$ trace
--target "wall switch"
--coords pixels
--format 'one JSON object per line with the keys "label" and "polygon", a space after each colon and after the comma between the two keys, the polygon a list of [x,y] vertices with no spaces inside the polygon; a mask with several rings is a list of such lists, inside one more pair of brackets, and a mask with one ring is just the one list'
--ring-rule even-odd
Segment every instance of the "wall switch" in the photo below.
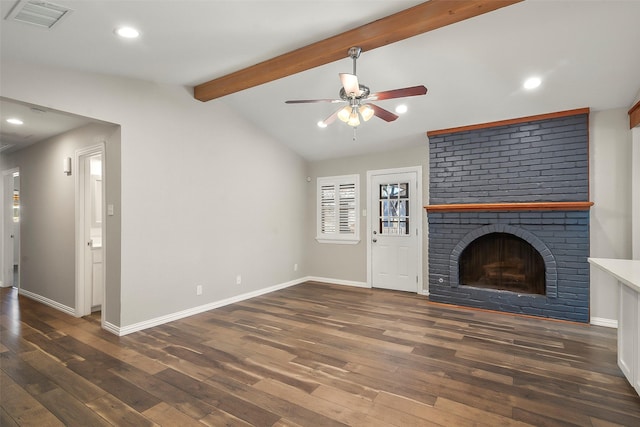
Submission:
{"label": "wall switch", "polygon": [[237,275],[236,278],[236,284],[239,285],[241,284],[242,280],[241,275]]}
{"label": "wall switch", "polygon": [[298,265],[299,264],[295,263],[293,269],[295,270],[293,271],[298,271]]}
{"label": "wall switch", "polygon": [[202,295],[203,291],[202,285],[197,285],[196,290],[196,295]]}

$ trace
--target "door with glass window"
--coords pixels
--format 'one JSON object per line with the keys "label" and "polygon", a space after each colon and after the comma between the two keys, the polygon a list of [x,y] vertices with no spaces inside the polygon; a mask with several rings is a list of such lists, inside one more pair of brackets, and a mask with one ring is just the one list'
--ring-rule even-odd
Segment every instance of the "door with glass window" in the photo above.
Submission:
{"label": "door with glass window", "polygon": [[418,288],[419,224],[420,219],[417,192],[417,172],[406,172],[390,174],[373,175],[370,182],[369,195],[370,204],[369,209],[369,219],[371,246],[371,279],[373,287],[413,292],[417,292]]}

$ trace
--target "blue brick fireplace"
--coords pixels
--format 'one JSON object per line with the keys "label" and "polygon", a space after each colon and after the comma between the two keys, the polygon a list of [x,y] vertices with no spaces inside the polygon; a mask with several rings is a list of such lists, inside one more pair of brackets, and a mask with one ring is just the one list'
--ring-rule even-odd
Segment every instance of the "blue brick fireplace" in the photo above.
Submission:
{"label": "blue brick fireplace", "polygon": [[[430,160],[429,205],[427,211],[429,230],[429,296],[432,301],[521,314],[583,322],[589,322],[589,230],[588,109],[582,109],[476,127],[429,132]],[[505,287],[494,289],[461,282],[461,256],[466,249],[480,238],[500,234],[518,237],[539,254],[544,266],[544,286],[541,292],[524,292],[520,289]]]}

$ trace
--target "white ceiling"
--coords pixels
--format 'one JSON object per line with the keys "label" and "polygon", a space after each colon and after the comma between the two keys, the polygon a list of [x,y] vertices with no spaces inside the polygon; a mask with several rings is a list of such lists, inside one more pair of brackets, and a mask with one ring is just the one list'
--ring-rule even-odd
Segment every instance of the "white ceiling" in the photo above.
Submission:
{"label": "white ceiling", "polygon": [[[360,81],[374,92],[423,84],[429,89],[428,95],[403,99],[410,110],[391,124],[375,118],[357,128],[357,141],[352,141],[352,128],[338,121],[323,130],[315,125],[336,110],[336,104],[285,105],[286,99],[337,98],[340,87],[338,72],[351,72],[352,64],[345,51],[346,59],[208,102],[224,102],[266,132],[311,161],[426,143],[426,131],[590,106],[594,111],[615,108],[630,108],[640,88],[640,0],[561,1],[529,0],[360,55],[357,72]],[[375,20],[422,2],[418,1],[326,0],[189,1],[169,0],[51,1],[71,8],[74,12],[51,31],[4,19],[17,1],[0,0],[1,30],[0,59],[25,61],[94,72],[113,74],[190,87]],[[143,34],[136,40],[121,40],[113,34],[114,27],[125,24],[137,26]],[[10,108],[5,99],[0,105],[2,116],[2,142],[18,136],[3,120]],[[535,91],[524,91],[521,84],[531,74],[543,77],[542,87]],[[397,99],[377,102],[392,111],[398,103]],[[36,134],[25,125],[23,132]],[[51,112],[37,117],[55,117]]]}

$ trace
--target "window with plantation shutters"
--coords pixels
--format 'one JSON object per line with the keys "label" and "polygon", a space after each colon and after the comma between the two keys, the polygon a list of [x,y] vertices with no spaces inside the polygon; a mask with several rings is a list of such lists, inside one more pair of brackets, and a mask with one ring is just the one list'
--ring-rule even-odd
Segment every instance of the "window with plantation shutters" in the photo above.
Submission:
{"label": "window with plantation shutters", "polygon": [[359,240],[359,223],[358,219],[359,201],[359,175],[351,175],[328,177],[319,177],[317,183],[318,207],[317,241],[325,243],[349,243],[356,244]]}

